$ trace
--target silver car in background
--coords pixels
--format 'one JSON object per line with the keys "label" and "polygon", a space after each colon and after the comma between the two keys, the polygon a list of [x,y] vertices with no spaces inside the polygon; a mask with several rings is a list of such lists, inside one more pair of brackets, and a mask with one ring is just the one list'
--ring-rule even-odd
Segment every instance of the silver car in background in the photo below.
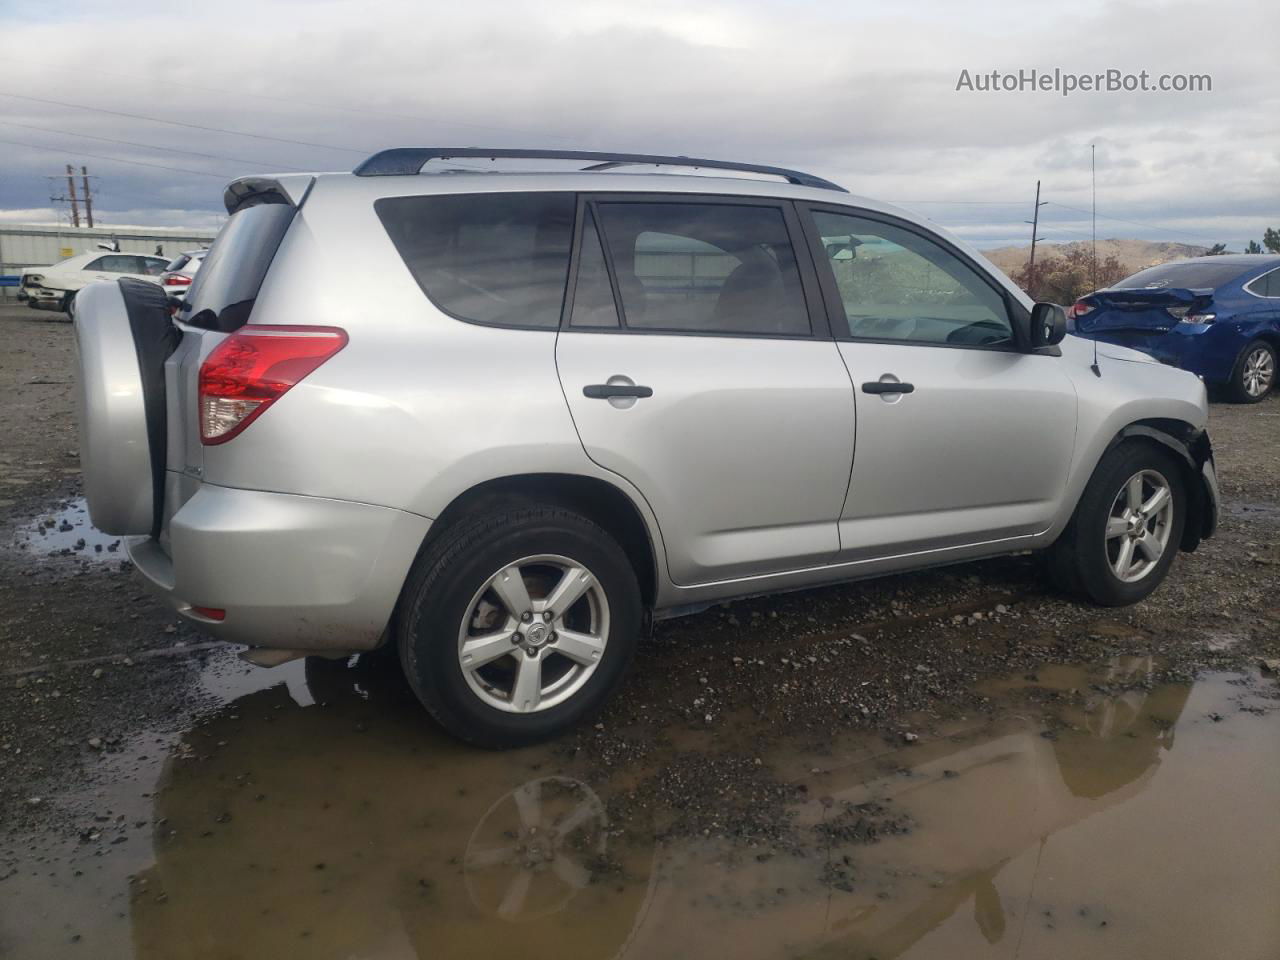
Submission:
{"label": "silver car in background", "polygon": [[[1047,550],[1055,581],[1094,604],[1133,604],[1157,588],[1177,554],[1213,534],[1219,509],[1202,382],[1134,351],[1066,336],[1062,308],[1032,302],[980,254],[909,213],[793,170],[683,158],[571,152],[405,148],[377,153],[352,173],[240,178],[225,191],[229,217],[173,322],[160,287],[122,280],[85,289],[78,314],[83,468],[93,521],[104,531],[125,535],[137,570],[184,616],[266,665],[304,655],[342,655],[389,646],[427,709],[453,734],[481,745],[508,746],[554,736],[598,708],[620,682],[647,623],[723,600],[1029,550]],[[561,172],[457,172],[446,162],[461,157],[511,164],[557,160],[578,168]],[[359,277],[360,297],[335,295],[337,277]]]}

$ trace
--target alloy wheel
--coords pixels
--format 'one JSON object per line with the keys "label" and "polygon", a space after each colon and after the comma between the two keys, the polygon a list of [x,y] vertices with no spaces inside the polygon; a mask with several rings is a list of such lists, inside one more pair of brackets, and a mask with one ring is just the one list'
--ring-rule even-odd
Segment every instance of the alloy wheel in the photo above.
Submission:
{"label": "alloy wheel", "polygon": [[464,677],[471,690],[488,706],[508,712],[531,713],[547,710],[569,699],[585,685],[603,657],[609,633],[609,605],[602,586],[592,572],[575,560],[559,555],[539,555],[522,558],[497,570],[473,596],[458,634],[458,659]]}
{"label": "alloy wheel", "polygon": [[1260,346],[1249,354],[1246,358],[1241,375],[1243,388],[1248,395],[1255,398],[1263,396],[1271,388],[1275,375],[1275,357],[1269,349]]}
{"label": "alloy wheel", "polygon": [[1169,544],[1174,518],[1173,492],[1167,479],[1156,470],[1142,470],[1131,477],[1121,488],[1114,499],[1107,519],[1104,546],[1112,573],[1123,582],[1130,583],[1142,580],[1154,571]]}

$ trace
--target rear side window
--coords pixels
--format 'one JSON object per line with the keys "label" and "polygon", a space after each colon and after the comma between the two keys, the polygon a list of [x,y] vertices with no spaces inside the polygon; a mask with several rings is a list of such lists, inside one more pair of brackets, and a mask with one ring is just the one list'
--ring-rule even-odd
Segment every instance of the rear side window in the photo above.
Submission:
{"label": "rear side window", "polygon": [[126,255],[106,255],[88,264],[84,269],[98,271],[136,274],[140,272],[139,258]]}
{"label": "rear side window", "polygon": [[1256,278],[1246,285],[1246,289],[1259,297],[1272,298],[1280,298],[1280,268]]}
{"label": "rear side window", "polygon": [[264,203],[241,209],[232,215],[217,236],[192,284],[183,313],[184,322],[208,329],[226,332],[234,331],[246,323],[258,292],[278,248],[296,213],[296,207],[285,203]]}
{"label": "rear side window", "polygon": [[626,328],[683,333],[804,336],[812,332],[796,260],[783,212],[779,207],[696,202],[602,202],[594,205],[614,272]]}
{"label": "rear side window", "polygon": [[1238,264],[1213,263],[1198,261],[1185,261],[1157,265],[1143,270],[1115,284],[1112,289],[1215,288],[1237,279],[1244,272]]}
{"label": "rear side window", "polygon": [[572,193],[496,193],[385,198],[375,202],[375,210],[410,272],[432,302],[454,317],[476,323],[555,330],[560,323],[569,263],[576,199]]}

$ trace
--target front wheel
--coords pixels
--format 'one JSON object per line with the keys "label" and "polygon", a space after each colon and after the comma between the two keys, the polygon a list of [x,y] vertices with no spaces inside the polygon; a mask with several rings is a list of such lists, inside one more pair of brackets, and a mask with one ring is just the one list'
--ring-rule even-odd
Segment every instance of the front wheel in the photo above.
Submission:
{"label": "front wheel", "polygon": [[641,600],[636,576],[624,551],[607,532],[583,516],[561,508],[528,506],[490,513],[463,522],[420,556],[406,586],[397,625],[397,644],[409,683],[428,711],[453,735],[478,745],[497,748],[528,744],[559,735],[598,709],[618,686],[633,656],[641,624]]}
{"label": "front wheel", "polygon": [[1265,398],[1275,384],[1277,367],[1277,358],[1275,349],[1265,341],[1257,340],[1247,345],[1238,359],[1229,384],[1231,398],[1238,403],[1256,403]]}
{"label": "front wheel", "polygon": [[1050,569],[1058,586],[1105,607],[1134,604],[1152,593],[1165,578],[1181,542],[1186,513],[1186,490],[1181,467],[1171,454],[1148,442],[1126,442],[1104,455],[1085,490],[1070,523],[1050,552]]}

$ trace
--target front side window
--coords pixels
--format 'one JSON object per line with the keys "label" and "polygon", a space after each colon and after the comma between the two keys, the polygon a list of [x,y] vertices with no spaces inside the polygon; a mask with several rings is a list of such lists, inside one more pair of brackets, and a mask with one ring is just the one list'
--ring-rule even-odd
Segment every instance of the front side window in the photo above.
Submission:
{"label": "front side window", "polygon": [[375,202],[375,210],[405,264],[426,295],[443,311],[463,320],[495,325],[553,329],[559,325],[567,277],[576,200],[572,193],[492,193],[383,198]]}
{"label": "front side window", "polygon": [[888,223],[852,215],[815,211],[813,217],[847,318],[847,329],[836,333],[862,339],[956,346],[998,346],[1014,344],[1014,335],[1004,297],[975,270],[941,245],[916,233]]}
{"label": "front side window", "polygon": [[626,328],[640,330],[695,333],[789,336],[809,336],[811,327],[793,247],[782,210],[774,206],[694,202],[605,202],[592,204],[611,261]]}

